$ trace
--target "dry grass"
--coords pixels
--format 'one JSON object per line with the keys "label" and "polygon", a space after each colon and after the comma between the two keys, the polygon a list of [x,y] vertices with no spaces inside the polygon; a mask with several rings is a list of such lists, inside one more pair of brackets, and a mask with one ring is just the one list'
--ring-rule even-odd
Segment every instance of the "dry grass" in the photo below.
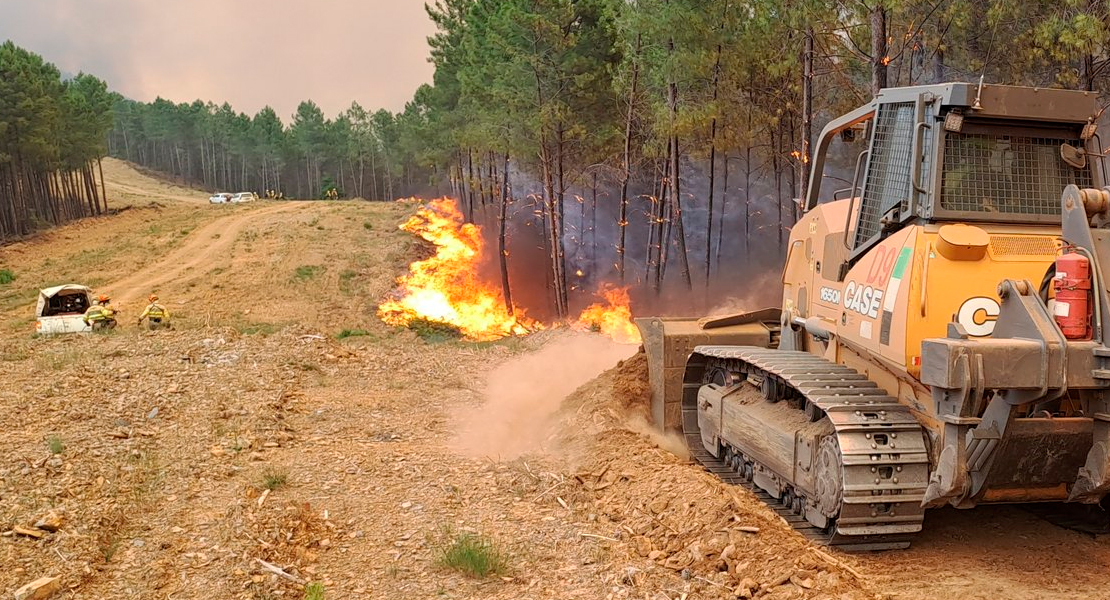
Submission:
{"label": "dry grass", "polygon": [[260,476],[260,487],[267,490],[273,491],[283,487],[288,484],[289,476],[288,471],[271,467],[267,467]]}

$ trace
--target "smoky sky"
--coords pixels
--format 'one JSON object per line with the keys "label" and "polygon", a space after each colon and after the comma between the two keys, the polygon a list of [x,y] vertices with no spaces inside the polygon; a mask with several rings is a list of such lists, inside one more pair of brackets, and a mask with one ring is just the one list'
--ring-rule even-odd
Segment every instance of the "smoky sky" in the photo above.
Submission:
{"label": "smoky sky", "polygon": [[331,117],[356,101],[367,109],[401,110],[419,85],[430,81],[432,74],[426,38],[435,30],[424,10],[424,0],[0,0],[0,41],[7,39],[26,49],[39,54],[66,73],[88,72],[106,80],[112,89],[135,100],[150,101],[159,96],[177,102],[205,101],[228,102],[238,111],[252,114],[270,104],[286,123],[301,100],[312,99]]}

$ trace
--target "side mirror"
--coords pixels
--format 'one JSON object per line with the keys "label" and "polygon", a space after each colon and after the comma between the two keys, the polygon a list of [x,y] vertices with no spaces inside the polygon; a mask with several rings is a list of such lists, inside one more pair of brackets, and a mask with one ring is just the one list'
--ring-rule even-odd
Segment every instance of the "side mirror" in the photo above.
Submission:
{"label": "side mirror", "polygon": [[1087,165],[1087,155],[1085,150],[1071,145],[1065,142],[1061,145],[1060,152],[1061,157],[1064,162],[1076,169],[1084,169]]}

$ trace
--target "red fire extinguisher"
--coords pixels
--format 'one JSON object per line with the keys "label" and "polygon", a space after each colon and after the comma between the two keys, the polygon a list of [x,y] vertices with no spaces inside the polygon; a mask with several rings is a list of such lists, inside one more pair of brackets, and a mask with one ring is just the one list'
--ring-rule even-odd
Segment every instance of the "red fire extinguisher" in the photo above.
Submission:
{"label": "red fire extinguisher", "polygon": [[1060,255],[1056,261],[1056,275],[1054,281],[1055,298],[1054,311],[1056,321],[1067,339],[1090,339],[1089,293],[1092,288],[1089,269],[1089,260],[1080,253],[1071,252]]}

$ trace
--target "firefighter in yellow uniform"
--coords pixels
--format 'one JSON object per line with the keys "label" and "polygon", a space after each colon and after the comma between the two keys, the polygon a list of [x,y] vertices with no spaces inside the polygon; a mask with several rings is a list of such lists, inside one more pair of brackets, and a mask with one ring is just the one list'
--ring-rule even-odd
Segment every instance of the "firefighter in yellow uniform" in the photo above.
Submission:
{"label": "firefighter in yellow uniform", "polygon": [[165,307],[158,303],[158,297],[152,294],[148,299],[150,303],[139,316],[137,324],[141,326],[144,319],[148,319],[148,329],[153,330],[164,328],[170,328],[170,313]]}
{"label": "firefighter in yellow uniform", "polygon": [[115,312],[110,305],[110,298],[106,295],[102,295],[97,298],[95,303],[87,309],[82,320],[94,330],[110,329],[116,326]]}

